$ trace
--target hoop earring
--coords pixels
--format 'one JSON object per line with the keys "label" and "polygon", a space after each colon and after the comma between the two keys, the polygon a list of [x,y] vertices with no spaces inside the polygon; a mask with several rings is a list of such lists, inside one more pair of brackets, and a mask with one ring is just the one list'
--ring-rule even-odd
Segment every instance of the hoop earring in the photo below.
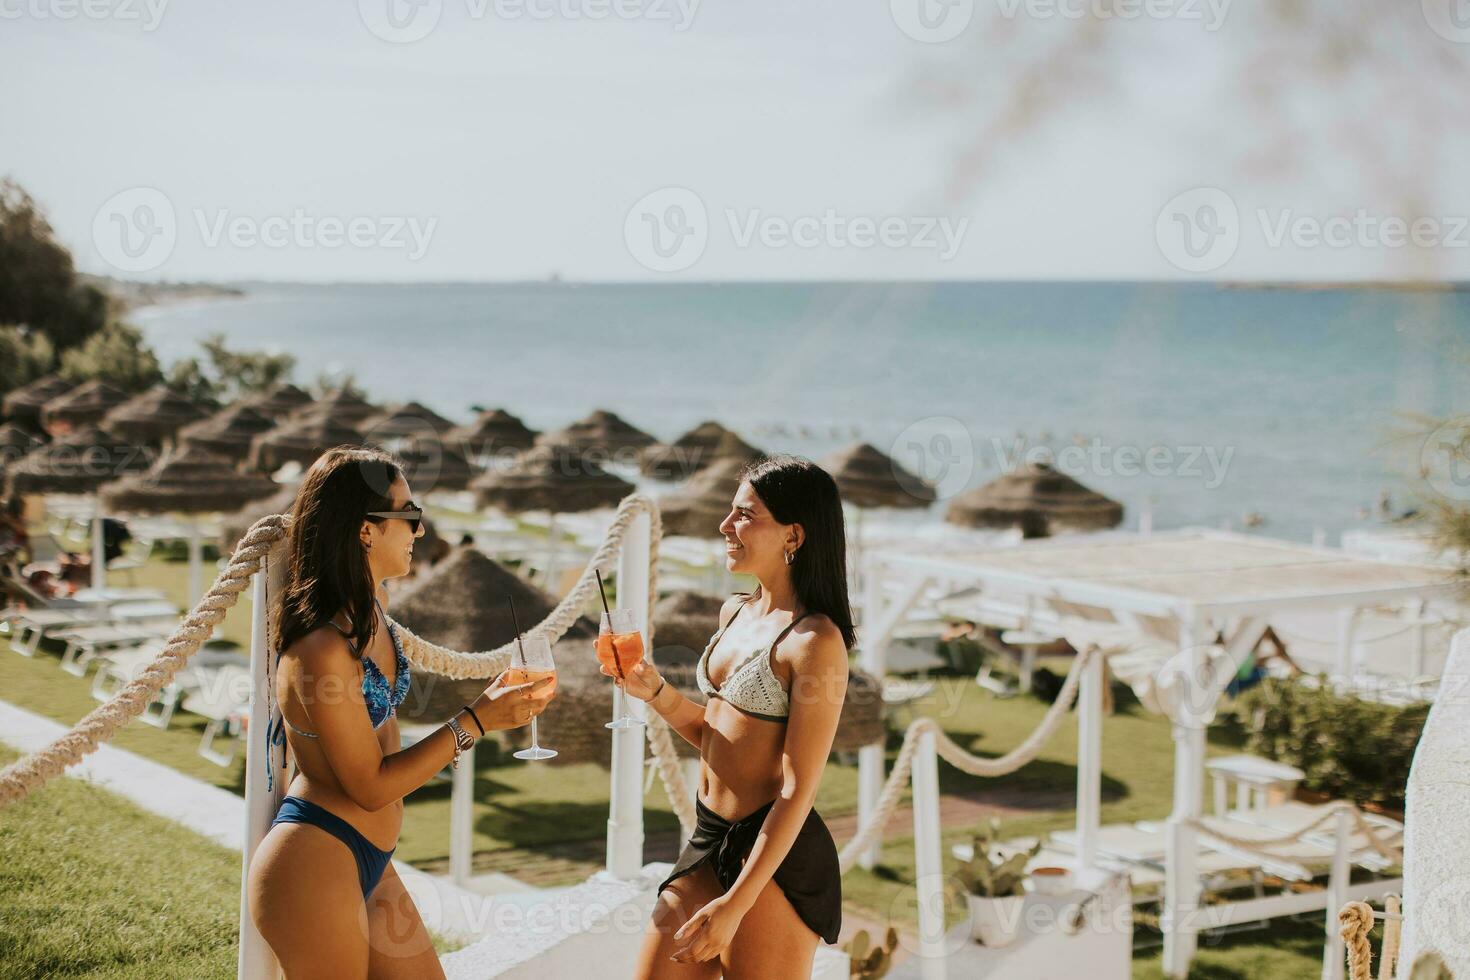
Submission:
{"label": "hoop earring", "polygon": [[793,564],[795,559],[795,552],[785,552],[785,564],[789,566]]}

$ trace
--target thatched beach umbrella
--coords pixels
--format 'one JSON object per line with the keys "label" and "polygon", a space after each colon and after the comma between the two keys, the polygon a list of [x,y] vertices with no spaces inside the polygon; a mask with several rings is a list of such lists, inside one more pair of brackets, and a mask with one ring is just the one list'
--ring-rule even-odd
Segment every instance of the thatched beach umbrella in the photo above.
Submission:
{"label": "thatched beach umbrella", "polygon": [[[235,511],[251,502],[269,497],[277,491],[277,484],[262,475],[237,471],[229,458],[191,445],[167,453],[145,472],[134,474],[103,486],[100,491],[101,502],[108,511],[150,514],[173,513],[196,515]],[[190,520],[188,600],[192,604],[203,592],[202,569],[202,549],[198,520]]]}
{"label": "thatched beach umbrella", "polygon": [[682,480],[723,459],[735,459],[743,463],[761,456],[763,452],[742,439],[738,434],[713,421],[706,421],[685,433],[671,443],[654,445],[644,449],[639,458],[639,469],[646,475],[669,480]]}
{"label": "thatched beach umbrella", "polygon": [[164,384],[160,384],[108,411],[100,424],[103,428],[125,439],[142,444],[155,445],[174,440],[179,429],[191,423],[207,418],[210,409]]}
{"label": "thatched beach umbrella", "polygon": [[288,462],[296,462],[304,469],[310,467],[327,449],[340,445],[360,445],[364,441],[360,432],[328,414],[313,414],[294,417],[273,429],[255,437],[251,444],[249,456],[249,467],[270,473]]}
{"label": "thatched beach umbrella", "polygon": [[55,374],[49,374],[8,393],[0,404],[3,408],[4,416],[8,420],[38,432],[42,430],[41,419],[41,409],[46,403],[71,390],[74,385]]}
{"label": "thatched beach umbrella", "polygon": [[43,440],[39,438],[26,428],[15,423],[8,422],[0,426],[0,474],[4,474],[4,469],[43,444]]}
{"label": "thatched beach umbrella", "polygon": [[[104,484],[123,476],[146,470],[154,460],[148,450],[105,432],[95,425],[86,425],[35,449],[7,469],[5,475],[9,494],[71,494],[91,496]],[[103,542],[103,512],[99,501],[93,517],[92,564],[92,586],[99,588],[105,585],[105,564]]]}
{"label": "thatched beach umbrella", "polygon": [[518,451],[529,448],[535,443],[538,433],[525,425],[518,417],[498,408],[483,412],[472,422],[451,429],[448,435],[450,439],[462,444],[464,453],[471,458],[482,458],[493,454]]}
{"label": "thatched beach umbrella", "polygon": [[566,445],[585,450],[595,450],[611,454],[634,453],[658,442],[653,436],[637,428],[610,411],[599,409],[582,419],[557,432],[545,433],[538,437],[537,442],[543,445]]}
{"label": "thatched beach umbrella", "polygon": [[100,379],[94,379],[59,395],[44,404],[41,409],[41,420],[43,428],[54,434],[61,434],[91,425],[97,425],[110,410],[128,401],[131,396],[121,389]]}
{"label": "thatched beach umbrella", "polygon": [[339,424],[346,424],[360,431],[363,424],[368,419],[382,414],[383,409],[368,402],[348,389],[343,388],[334,390],[299,407],[291,415],[289,419],[328,418]]}
{"label": "thatched beach umbrella", "polygon": [[243,402],[237,402],[204,419],[184,426],[177,434],[177,441],[226,456],[238,465],[248,457],[252,441],[258,436],[275,428],[277,422]]}
{"label": "thatched beach umbrella", "polygon": [[406,476],[415,494],[427,494],[437,490],[463,491],[469,489],[482,471],[463,457],[458,446],[429,437],[403,440],[399,445],[389,447],[402,463]]}
{"label": "thatched beach umbrella", "polygon": [[1043,463],[1027,465],[952,499],[945,517],[947,522],[970,527],[1020,527],[1026,537],[1044,536],[1058,530],[1098,530],[1117,526],[1123,520],[1123,506]]}
{"label": "thatched beach umbrella", "polygon": [[937,497],[933,488],[894,460],[868,443],[861,442],[821,459],[820,465],[834,478],[844,502],[860,508],[923,508],[934,502]]}
{"label": "thatched beach umbrella", "polygon": [[297,488],[295,484],[274,484],[277,488],[270,497],[254,500],[221,519],[219,545],[223,554],[232,554],[248,530],[261,518],[274,514],[290,513],[294,504]]}
{"label": "thatched beach umbrella", "polygon": [[373,442],[397,438],[410,438],[432,433],[442,436],[455,428],[454,423],[418,402],[410,400],[365,418],[358,427]]}
{"label": "thatched beach umbrella", "polygon": [[614,507],[634,489],[633,485],[607,472],[577,449],[566,445],[541,445],[525,451],[505,465],[492,467],[472,483],[479,507],[495,507],[510,513],[541,511],[568,513]]}
{"label": "thatched beach umbrella", "polygon": [[127,474],[147,470],[154,458],[145,448],[105,432],[95,425],[87,425],[36,448],[7,469],[9,492],[27,494],[91,494],[104,484]]}
{"label": "thatched beach umbrella", "polygon": [[[471,651],[490,650],[515,639],[515,628],[507,598],[512,596],[523,627],[529,629],[547,616],[555,606],[551,598],[472,546],[460,546],[402,595],[394,597],[390,610],[392,617],[423,638],[452,649]],[[408,721],[438,724],[481,693],[494,677],[454,680],[421,668],[413,670],[411,690],[397,713]],[[584,648],[586,656],[596,661],[592,646],[597,627],[585,618],[576,621],[566,635]]]}
{"label": "thatched beach umbrella", "polygon": [[243,400],[243,403],[261,415],[275,422],[283,421],[298,409],[313,402],[312,396],[296,386],[288,383],[281,383]]}
{"label": "thatched beach umbrella", "polygon": [[730,511],[733,499],[745,467],[741,460],[725,459],[712,464],[693,477],[681,488],[659,498],[664,534],[704,538],[722,538],[719,526]]}

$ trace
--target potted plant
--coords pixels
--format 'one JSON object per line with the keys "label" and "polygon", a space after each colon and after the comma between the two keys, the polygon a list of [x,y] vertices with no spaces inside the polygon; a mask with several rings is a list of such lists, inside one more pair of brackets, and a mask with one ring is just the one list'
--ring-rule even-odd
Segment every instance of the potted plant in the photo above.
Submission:
{"label": "potted plant", "polygon": [[879,980],[887,974],[891,966],[891,958],[898,946],[899,938],[896,930],[890,926],[881,946],[874,948],[867,930],[859,930],[845,949],[849,954],[850,980]]}
{"label": "potted plant", "polygon": [[991,819],[988,834],[982,831],[974,836],[972,858],[960,866],[957,876],[965,889],[971,918],[972,937],[988,947],[1002,947],[1013,941],[1018,933],[1024,896],[1025,864],[1041,850],[1039,840],[1031,849],[1015,853],[998,862],[992,858],[992,846],[999,838],[999,821]]}

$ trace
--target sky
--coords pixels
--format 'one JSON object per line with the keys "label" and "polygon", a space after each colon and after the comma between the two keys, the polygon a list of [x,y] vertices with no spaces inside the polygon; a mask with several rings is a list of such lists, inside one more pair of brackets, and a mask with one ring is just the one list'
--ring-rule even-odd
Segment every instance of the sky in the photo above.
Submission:
{"label": "sky", "polygon": [[[1470,29],[1434,0],[1394,5],[1385,27],[1351,9],[1340,16],[1369,27],[1363,50],[1331,42],[1340,19],[1299,34],[1229,0],[1149,0],[1151,16],[1098,16],[1134,0],[899,0],[884,3],[661,0],[377,0],[224,4],[169,0],[0,0],[0,169],[35,196],[84,271],[148,280],[439,281],[945,280],[950,279],[1470,279],[1470,185],[1461,179],[1470,150],[1452,85],[1470,58]],[[1344,46],[1355,71],[1335,75]]]}

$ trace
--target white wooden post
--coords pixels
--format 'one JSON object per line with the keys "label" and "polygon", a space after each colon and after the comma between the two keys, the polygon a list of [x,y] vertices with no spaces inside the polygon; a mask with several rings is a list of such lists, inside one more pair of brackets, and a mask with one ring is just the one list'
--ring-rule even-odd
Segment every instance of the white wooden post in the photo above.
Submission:
{"label": "white wooden post", "polygon": [[92,524],[91,557],[91,585],[93,589],[102,590],[106,584],[106,565],[104,541],[104,522],[102,505],[100,495],[96,500],[96,507]]}
{"label": "white wooden post", "polygon": [[1079,880],[1090,880],[1090,872],[1096,862],[1101,800],[1101,753],[1104,670],[1104,659],[1101,651],[1094,651],[1081,676],[1077,712],[1078,747],[1076,836],[1077,842],[1076,862]]}
{"label": "white wooden post", "polygon": [[1351,814],[1345,809],[1340,809],[1335,816],[1335,850],[1327,890],[1327,905],[1325,913],[1325,926],[1326,936],[1323,959],[1322,980],[1344,980],[1346,951],[1339,933],[1338,912],[1347,900],[1347,889],[1350,882],[1350,854]]}
{"label": "white wooden post", "polygon": [[475,746],[471,746],[461,754],[460,766],[452,771],[450,847],[450,879],[459,887],[467,888],[472,875],[472,849]]}
{"label": "white wooden post", "polygon": [[1335,664],[1335,670],[1341,683],[1350,683],[1355,672],[1354,653],[1355,633],[1359,611],[1355,606],[1338,610],[1338,624],[1339,628]]}
{"label": "white wooden post", "polygon": [[1204,671],[1203,628],[1192,615],[1180,623],[1179,648],[1189,654],[1186,676],[1179,678],[1180,688],[1172,731],[1175,747],[1174,803],[1166,828],[1165,900],[1162,927],[1164,931],[1163,973],[1178,980],[1186,977],[1197,945],[1194,917],[1201,892],[1197,866],[1197,833],[1189,822],[1203,816],[1203,774],[1207,712],[1202,712]]}
{"label": "white wooden post", "polygon": [[190,518],[188,546],[188,591],[185,604],[185,609],[192,609],[204,593],[203,576],[202,542],[198,517],[194,516]]}
{"label": "white wooden post", "polygon": [[[246,818],[240,898],[238,980],[276,980],[280,970],[274,955],[255,927],[248,911],[248,873],[252,858],[268,830],[285,790],[285,767],[279,764],[266,739],[273,700],[268,678],[269,655],[266,598],[267,562],[263,559],[252,584],[252,602],[250,647],[251,667],[251,698],[245,768],[245,806]],[[267,764],[272,768],[273,788],[267,791]]]}
{"label": "white wooden post", "polygon": [[[607,828],[607,871],[616,878],[627,879],[639,873],[643,865],[643,807],[642,791],[646,729],[636,726],[612,732],[612,760],[610,813]],[[636,626],[647,642],[649,601],[650,518],[646,512],[633,518],[619,552],[617,578],[617,608],[633,610]],[[627,710],[635,717],[646,720],[646,706],[640,699],[627,699]],[[621,694],[614,688],[613,719],[619,714]]]}
{"label": "white wooden post", "polygon": [[932,730],[925,730],[918,739],[911,774],[914,825],[916,892],[919,933],[920,974],[923,980],[945,980],[946,968],[944,892],[945,880],[943,875],[939,785],[935,736]]}
{"label": "white wooden post", "polygon": [[[864,595],[861,615],[862,641],[860,648],[860,666],[875,677],[881,684],[886,673],[884,639],[877,632],[884,617],[883,567],[875,558],[868,560],[863,571]],[[885,778],[885,745],[882,740],[858,748],[858,827],[864,827],[876,812],[877,804]],[[859,854],[857,864],[870,871],[876,864],[880,853],[880,845],[876,843]]]}

